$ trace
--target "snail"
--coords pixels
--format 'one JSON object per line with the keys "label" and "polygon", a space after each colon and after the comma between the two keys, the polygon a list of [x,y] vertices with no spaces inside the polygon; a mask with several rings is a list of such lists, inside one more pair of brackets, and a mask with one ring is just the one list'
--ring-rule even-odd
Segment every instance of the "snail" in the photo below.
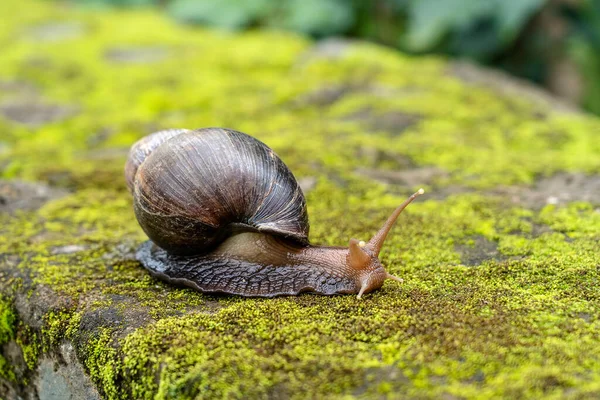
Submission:
{"label": "snail", "polygon": [[394,211],[381,228],[368,242],[351,239],[348,247],[328,247],[311,245],[308,240],[309,226],[306,203],[302,190],[289,169],[269,147],[249,135],[229,129],[206,128],[195,130],[176,129],[157,132],[143,138],[132,146],[125,168],[126,181],[133,198],[135,216],[150,240],[142,244],[136,254],[137,259],[152,275],[171,283],[188,286],[203,292],[218,292],[245,296],[268,297],[313,292],[326,295],[341,294],[357,294],[357,298],[381,287],[385,279],[403,280],[386,272],[378,258],[382,245],[398,216],[410,202],[423,192],[423,188],[412,195]]}

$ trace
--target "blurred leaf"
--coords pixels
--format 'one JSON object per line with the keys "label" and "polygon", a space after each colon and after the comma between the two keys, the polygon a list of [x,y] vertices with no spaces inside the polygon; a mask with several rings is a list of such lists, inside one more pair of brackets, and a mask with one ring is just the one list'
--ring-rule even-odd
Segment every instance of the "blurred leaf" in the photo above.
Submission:
{"label": "blurred leaf", "polygon": [[351,2],[347,2],[340,0],[288,0],[284,3],[283,10],[283,14],[281,19],[273,21],[272,25],[294,31],[319,37],[344,33],[351,27],[354,22],[353,7]]}
{"label": "blurred leaf", "polygon": [[563,15],[568,18],[572,28],[574,36],[579,40],[585,42],[590,46],[595,47],[600,51],[600,0],[589,0],[584,2],[583,6],[577,9],[570,9],[570,8],[563,10]]}
{"label": "blurred leaf", "polygon": [[483,19],[478,23],[459,30],[453,34],[447,46],[447,51],[451,54],[469,58],[480,61],[485,61],[494,56],[498,49],[502,47],[502,43],[494,25],[494,21],[490,18]]}
{"label": "blurred leaf", "polygon": [[[488,37],[482,38],[481,43],[496,43],[502,46],[507,44],[515,38],[534,12],[540,9],[546,0],[520,0],[516,1],[496,0],[412,0],[408,10],[410,23],[406,41],[408,48],[414,51],[426,51],[435,47],[450,33],[457,34],[463,38],[473,35],[470,39],[474,43],[478,42],[482,33]],[[481,21],[493,21],[489,26],[490,32],[481,32]],[[483,45],[478,46],[487,52],[491,50]],[[499,40],[495,40],[489,35],[497,35]]]}
{"label": "blurred leaf", "polygon": [[197,23],[231,30],[235,30],[243,28],[255,23],[258,18],[268,9],[269,4],[269,0],[221,0],[217,1],[205,0],[175,0],[168,5],[168,12],[178,20],[187,23]]}
{"label": "blurred leaf", "polygon": [[546,0],[522,0],[514,1],[494,0],[489,3],[495,3],[493,7],[496,17],[496,21],[498,22],[499,32],[504,42],[512,41],[519,33],[521,29],[531,16],[543,6]]}
{"label": "blurred leaf", "polygon": [[480,17],[485,11],[487,5],[485,1],[473,0],[413,0],[409,6],[409,22],[407,38],[407,46],[414,51],[424,51],[435,47],[450,30],[472,23],[473,20]]}
{"label": "blurred leaf", "polygon": [[569,52],[577,64],[582,75],[584,76],[586,84],[584,99],[584,106],[589,110],[600,115],[600,57],[597,51],[587,43],[580,40],[576,39],[571,41],[569,48]]}
{"label": "blurred leaf", "polygon": [[568,50],[570,55],[575,61],[584,79],[585,85],[585,90],[583,104],[587,109],[597,114],[600,114],[600,0],[590,0],[584,1],[580,8],[569,11],[573,12],[569,16],[573,29],[572,37],[568,44]]}

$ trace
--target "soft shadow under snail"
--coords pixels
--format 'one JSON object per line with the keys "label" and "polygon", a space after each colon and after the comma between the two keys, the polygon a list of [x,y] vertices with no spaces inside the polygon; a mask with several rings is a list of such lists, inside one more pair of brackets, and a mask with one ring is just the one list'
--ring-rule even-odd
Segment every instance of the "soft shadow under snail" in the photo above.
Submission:
{"label": "soft shadow under snail", "polygon": [[411,201],[423,193],[422,189],[412,195],[392,213],[381,229],[367,242],[351,239],[348,248],[311,245],[308,240],[309,225],[305,199],[301,189],[289,169],[269,147],[251,136],[230,129],[209,128],[196,130],[175,129],[157,132],[145,137],[132,146],[125,169],[127,183],[134,199],[134,210],[138,221],[151,240],[143,244],[137,252],[137,258],[153,275],[172,283],[185,285],[203,292],[217,292],[248,296],[270,297],[311,292],[327,295],[356,292],[359,297],[381,287],[385,279],[402,280],[386,272],[377,258],[387,235],[398,216]]}

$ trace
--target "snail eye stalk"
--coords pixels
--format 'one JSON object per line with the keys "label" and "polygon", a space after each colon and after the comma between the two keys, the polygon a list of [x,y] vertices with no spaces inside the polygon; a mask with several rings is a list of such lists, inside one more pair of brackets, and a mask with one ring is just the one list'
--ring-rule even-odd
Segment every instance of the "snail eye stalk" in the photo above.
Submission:
{"label": "snail eye stalk", "polygon": [[379,231],[378,231],[368,243],[368,245],[374,252],[378,257],[386,238],[398,217],[407,206],[416,198],[424,193],[424,189],[421,188],[402,203],[390,216]]}

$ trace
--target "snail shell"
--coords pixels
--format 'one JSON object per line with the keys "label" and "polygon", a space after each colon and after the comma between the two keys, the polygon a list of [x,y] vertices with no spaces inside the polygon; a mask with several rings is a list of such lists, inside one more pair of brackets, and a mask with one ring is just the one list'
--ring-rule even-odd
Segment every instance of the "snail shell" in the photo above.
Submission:
{"label": "snail shell", "polygon": [[141,140],[133,146],[126,170],[126,178],[134,195],[134,210],[139,223],[152,241],[172,254],[187,255],[204,253],[215,247],[234,232],[245,231],[258,231],[291,238],[300,243],[308,244],[309,225],[305,198],[299,185],[288,168],[274,152],[260,141],[243,133],[228,129],[208,128],[194,131],[182,130],[169,130],[156,133]]}

